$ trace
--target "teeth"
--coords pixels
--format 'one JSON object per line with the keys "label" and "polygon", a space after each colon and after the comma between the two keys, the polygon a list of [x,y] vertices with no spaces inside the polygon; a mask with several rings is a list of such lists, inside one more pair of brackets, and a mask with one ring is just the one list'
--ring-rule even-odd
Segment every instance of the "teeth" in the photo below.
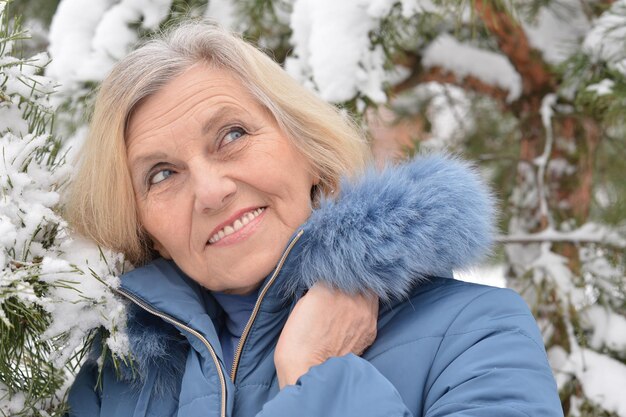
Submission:
{"label": "teeth", "polygon": [[223,238],[239,230],[255,218],[259,216],[264,210],[264,208],[259,208],[253,211],[245,213],[242,217],[234,221],[232,225],[225,226],[223,229],[216,233],[209,239],[209,243],[212,244],[217,242]]}

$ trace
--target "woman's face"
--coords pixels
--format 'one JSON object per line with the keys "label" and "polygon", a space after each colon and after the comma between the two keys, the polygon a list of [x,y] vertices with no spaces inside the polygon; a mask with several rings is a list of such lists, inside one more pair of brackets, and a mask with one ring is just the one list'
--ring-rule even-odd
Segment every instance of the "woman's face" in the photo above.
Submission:
{"label": "woman's face", "polygon": [[208,289],[243,294],[253,291],[275,266],[291,235],[311,215],[310,190],[317,180],[309,163],[294,147],[273,118],[228,71],[198,64],[192,67],[139,105],[130,119],[126,137],[128,160],[141,224],[162,256],[172,259],[185,273]]}

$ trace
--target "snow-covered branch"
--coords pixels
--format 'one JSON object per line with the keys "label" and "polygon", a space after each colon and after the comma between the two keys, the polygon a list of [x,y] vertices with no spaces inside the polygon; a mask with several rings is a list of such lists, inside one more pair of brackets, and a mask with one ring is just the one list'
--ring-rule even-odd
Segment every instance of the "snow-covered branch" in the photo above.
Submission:
{"label": "snow-covered branch", "polygon": [[604,226],[593,223],[588,223],[575,230],[567,232],[558,231],[550,228],[537,233],[526,234],[520,233],[496,237],[496,242],[504,244],[527,244],[547,242],[567,242],[577,244],[595,244],[617,248],[626,248],[626,238],[620,235],[619,233]]}
{"label": "snow-covered branch", "polygon": [[470,85],[474,83],[474,87],[493,94],[497,92],[506,91],[506,101],[510,102],[518,99],[521,93],[521,78],[505,56],[470,45],[458,41],[448,34],[443,34],[430,44],[423,53],[422,64],[425,68],[439,67],[450,73],[455,74],[462,84]]}
{"label": "snow-covered branch", "polygon": [[476,0],[474,4],[476,12],[489,31],[494,35],[498,43],[500,51],[506,56],[512,65],[522,78],[522,95],[530,95],[544,91],[550,91],[554,89],[555,81],[541,57],[541,54],[535,52],[531,45],[524,29],[511,15],[507,10],[499,10],[494,6],[495,2],[487,0]]}

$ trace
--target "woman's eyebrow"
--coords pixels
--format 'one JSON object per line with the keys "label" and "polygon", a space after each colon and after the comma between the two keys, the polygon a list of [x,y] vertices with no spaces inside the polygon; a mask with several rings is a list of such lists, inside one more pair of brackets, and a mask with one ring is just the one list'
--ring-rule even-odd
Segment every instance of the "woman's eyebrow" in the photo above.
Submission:
{"label": "woman's eyebrow", "polygon": [[131,165],[135,166],[139,165],[143,165],[156,160],[163,159],[167,158],[167,154],[165,152],[159,151],[158,152],[154,152],[139,156],[139,157],[135,158],[131,161]]}
{"label": "woman's eyebrow", "polygon": [[153,162],[165,159],[167,158],[167,154],[161,151],[145,154],[132,159],[130,162],[131,172],[139,174],[142,172],[139,172],[141,167],[150,165]]}
{"label": "woman's eyebrow", "polygon": [[231,118],[235,114],[239,114],[243,112],[240,108],[232,106],[224,106],[216,111],[203,123],[201,131],[203,135],[207,134],[214,130],[216,126],[221,126],[225,120]]}

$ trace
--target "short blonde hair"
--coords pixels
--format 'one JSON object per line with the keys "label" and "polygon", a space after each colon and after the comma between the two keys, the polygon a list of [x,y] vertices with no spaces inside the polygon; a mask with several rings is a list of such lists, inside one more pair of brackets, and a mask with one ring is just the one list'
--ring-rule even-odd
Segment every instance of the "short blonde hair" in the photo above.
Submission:
{"label": "short blonde hair", "polygon": [[329,195],[337,186],[341,176],[352,176],[362,171],[370,158],[369,146],[354,122],[291,78],[280,66],[260,51],[237,36],[207,22],[189,21],[179,24],[145,43],[121,60],[102,83],[96,100],[88,137],[79,155],[78,169],[70,187],[65,216],[75,231],[92,239],[100,245],[123,253],[130,262],[136,265],[151,260],[152,254],[149,241],[140,224],[126,154],[125,130],[133,111],[142,100],[155,93],[194,64],[204,63],[230,71],[273,116],[280,127],[309,161],[320,179],[318,189],[321,194]]}

